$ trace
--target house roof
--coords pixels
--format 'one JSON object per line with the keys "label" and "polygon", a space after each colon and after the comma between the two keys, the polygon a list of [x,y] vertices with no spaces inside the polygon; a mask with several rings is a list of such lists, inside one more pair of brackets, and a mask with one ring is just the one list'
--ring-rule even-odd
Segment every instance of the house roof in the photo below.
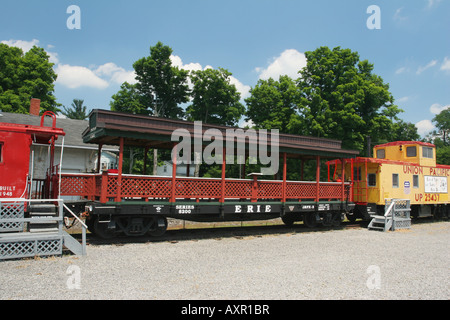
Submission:
{"label": "house roof", "polygon": [[[56,118],[56,127],[63,129],[65,133],[64,142],[64,147],[70,148],[97,149],[94,145],[83,142],[82,135],[83,131],[89,126],[89,120],[79,120],[64,118]],[[23,124],[36,126],[40,126],[41,121],[41,117],[27,114],[0,112],[0,122],[16,124]],[[117,146],[104,145],[102,149],[104,151],[114,151],[119,150]],[[52,120],[49,116],[44,119],[44,126],[52,126]],[[62,139],[58,139],[55,145],[60,146],[62,142]]]}

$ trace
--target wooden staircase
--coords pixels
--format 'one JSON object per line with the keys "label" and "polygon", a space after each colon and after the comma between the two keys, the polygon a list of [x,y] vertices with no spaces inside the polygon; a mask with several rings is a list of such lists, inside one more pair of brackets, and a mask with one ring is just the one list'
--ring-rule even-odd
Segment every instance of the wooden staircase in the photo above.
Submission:
{"label": "wooden staircase", "polygon": [[385,213],[383,216],[379,215],[371,215],[372,220],[370,222],[368,226],[368,230],[378,230],[386,232],[390,230],[394,231],[397,229],[408,229],[411,227],[410,210],[410,200],[402,199],[385,199]]}
{"label": "wooden staircase", "polygon": [[[62,200],[44,200],[12,199],[0,199],[0,260],[13,259],[40,256],[61,256],[64,248],[69,250],[76,255],[86,255],[85,231],[85,226],[83,226],[83,239],[82,243],[75,239],[63,229],[63,210],[64,204]],[[28,217],[24,216],[27,211]]]}

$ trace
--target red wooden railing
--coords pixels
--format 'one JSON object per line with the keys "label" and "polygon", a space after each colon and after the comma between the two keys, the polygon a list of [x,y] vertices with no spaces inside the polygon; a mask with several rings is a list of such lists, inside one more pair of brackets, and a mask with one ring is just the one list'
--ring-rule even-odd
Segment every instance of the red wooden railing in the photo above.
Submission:
{"label": "red wooden railing", "polygon": [[[199,199],[213,200],[222,202],[226,199],[240,199],[252,201],[265,200],[274,200],[278,201],[291,200],[311,200],[315,201],[324,200],[339,200],[344,201],[349,199],[351,190],[349,183],[331,182],[312,182],[292,181],[245,179],[195,178],[176,177],[176,179],[169,177],[130,175],[122,175],[120,188],[118,174],[105,173],[101,174],[62,174],[61,181],[61,196],[78,196],[91,200],[98,200],[103,203],[110,201],[132,199],[141,199],[145,201],[158,199],[170,201],[173,191],[175,201],[190,199],[201,200]],[[175,184],[174,190],[172,186],[173,180]],[[285,186],[285,194],[282,193]]]}

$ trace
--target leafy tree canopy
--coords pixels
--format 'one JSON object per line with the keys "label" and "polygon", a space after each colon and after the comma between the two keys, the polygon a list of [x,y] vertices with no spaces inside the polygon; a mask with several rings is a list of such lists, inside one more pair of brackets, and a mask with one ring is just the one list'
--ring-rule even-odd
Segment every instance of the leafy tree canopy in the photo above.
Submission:
{"label": "leafy tree canopy", "polygon": [[257,129],[277,129],[284,133],[288,133],[288,125],[291,119],[296,116],[296,112],[300,97],[300,93],[294,80],[287,76],[280,76],[278,82],[271,78],[267,80],[259,80],[256,86],[250,90],[251,96],[244,101],[247,103],[246,120],[251,120]]}
{"label": "leafy tree canopy", "polygon": [[110,107],[112,111],[126,112],[134,114],[149,114],[148,105],[145,104],[145,100],[143,96],[138,92],[136,84],[129,84],[128,82],[124,82],[121,86],[118,92],[112,96],[112,100],[110,103]]}
{"label": "leafy tree canopy", "polygon": [[54,64],[49,62],[49,56],[43,48],[35,46],[24,54],[21,48],[11,47],[5,44],[0,43],[0,110],[7,112],[20,113],[28,114],[31,98],[36,98],[41,100],[41,112],[48,111],[59,112],[61,104],[57,103],[54,94],[54,83],[57,77],[53,69]]}
{"label": "leafy tree canopy", "polygon": [[299,110],[302,117],[301,122],[291,125],[291,129],[296,129],[299,133],[339,139],[343,141],[343,147],[352,149],[363,150],[365,137],[370,135],[374,141],[380,141],[389,137],[392,128],[393,120],[398,120],[397,115],[403,111],[393,104],[394,99],[389,90],[389,85],[383,82],[382,78],[372,73],[373,65],[366,60],[360,61],[358,53],[338,47],[331,50],[327,47],[320,47],[314,51],[305,53],[307,60],[307,66],[299,72],[301,76],[297,81],[301,94]]}
{"label": "leafy tree canopy", "polygon": [[136,78],[137,82],[136,87],[137,92],[141,95],[141,103],[146,106],[152,115],[171,118],[178,118],[183,116],[183,110],[179,104],[188,102],[189,90],[187,83],[188,71],[173,66],[170,57],[173,50],[168,46],[163,45],[163,43],[159,42],[154,46],[150,48],[150,56],[139,59],[133,64],[136,74]]}
{"label": "leafy tree canopy", "polygon": [[426,140],[435,144],[436,146],[436,160],[438,164],[450,165],[450,142],[449,138],[450,130],[450,108],[447,108],[435,116],[433,120],[437,129],[436,131],[432,132]]}
{"label": "leafy tree canopy", "polygon": [[246,120],[251,120],[256,127],[269,129],[277,128],[282,132],[336,139],[341,140],[343,148],[354,149],[363,151],[365,147],[366,136],[370,136],[372,141],[385,142],[396,140],[419,140],[416,127],[399,119],[397,115],[404,111],[394,104],[394,99],[389,90],[389,85],[384,82],[381,77],[373,73],[373,65],[366,60],[361,61],[358,53],[348,49],[321,47],[314,51],[306,52],[307,63],[306,67],[299,71],[299,79],[293,80],[286,76],[281,76],[277,82],[273,79],[260,80],[251,91],[251,96],[245,100],[247,104]]}
{"label": "leafy tree canopy", "polygon": [[450,108],[448,108],[442,111],[433,118],[433,123],[434,121],[435,125],[439,132],[442,136],[444,144],[448,144],[448,136],[450,132]]}
{"label": "leafy tree canopy", "polygon": [[205,70],[193,71],[191,74],[191,80],[193,84],[192,95],[192,104],[187,109],[188,120],[200,120],[206,123],[229,125],[235,127],[244,113],[245,107],[239,102],[240,98],[240,94],[237,90],[234,84],[230,84],[230,79],[231,73],[224,68],[214,69],[209,68]]}

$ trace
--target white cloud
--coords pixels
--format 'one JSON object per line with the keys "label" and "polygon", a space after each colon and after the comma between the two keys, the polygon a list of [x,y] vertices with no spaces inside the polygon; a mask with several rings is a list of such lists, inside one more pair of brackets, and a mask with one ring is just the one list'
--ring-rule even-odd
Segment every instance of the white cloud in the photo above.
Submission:
{"label": "white cloud", "polygon": [[442,1],[440,0],[428,0],[428,8],[430,8],[436,5]]}
{"label": "white cloud", "polygon": [[415,124],[418,130],[418,134],[422,136],[424,136],[435,129],[434,125],[432,124],[431,120],[422,120]]}
{"label": "white cloud", "polygon": [[[17,47],[22,49],[24,53],[28,52],[33,46],[39,46],[39,40],[35,39],[31,40],[32,41],[20,40],[16,40],[13,39],[9,40],[4,40],[0,42],[6,44],[9,46]],[[59,63],[58,55],[57,53],[46,50],[46,51],[50,58],[49,59],[50,62],[55,64]],[[50,49],[54,47],[55,46],[49,45],[46,47]]]}
{"label": "white cloud", "polygon": [[407,72],[409,69],[406,67],[402,67],[398,69],[395,71],[395,74],[398,74],[396,75],[401,74]]}
{"label": "white cloud", "polygon": [[[111,62],[106,63],[98,67],[92,66],[88,68],[83,66],[74,66],[67,64],[60,64],[59,62],[58,53],[49,51],[45,50],[49,56],[49,61],[56,65],[54,69],[58,76],[56,82],[71,89],[82,87],[90,87],[100,89],[105,89],[111,84],[121,84],[126,81],[131,84],[136,83],[134,70],[129,71]],[[34,46],[39,46],[39,40],[35,39],[30,41],[20,40],[3,40],[1,43],[21,48],[26,53]],[[54,45],[48,44],[46,49],[54,49]]]}
{"label": "white cloud", "polygon": [[294,49],[287,49],[279,56],[274,59],[266,69],[260,68],[255,69],[259,74],[259,78],[265,80],[270,78],[277,79],[282,75],[287,75],[296,80],[299,76],[298,71],[306,66],[307,60],[304,54]]}
{"label": "white cloud", "polygon": [[[193,71],[204,70],[201,64],[199,63],[195,63],[183,64],[182,60],[179,56],[171,55],[170,58],[173,66],[177,67],[180,69],[188,70],[189,71]],[[208,66],[204,68],[206,69]]]}
{"label": "white cloud", "polygon": [[6,44],[9,46],[17,47],[22,49],[24,52],[28,52],[33,46],[38,46],[39,44],[39,40],[35,39],[34,39],[30,41],[20,40],[16,40],[10,39],[12,40],[6,40],[0,42]]}
{"label": "white cloud", "polygon": [[98,76],[90,69],[80,66],[73,66],[66,64],[60,64],[56,67],[55,71],[58,75],[56,82],[71,89],[75,89],[81,87],[91,87],[99,89],[104,89],[108,87],[109,83]]}
{"label": "white cloud", "polygon": [[433,60],[428,63],[428,64],[424,66],[420,66],[418,69],[416,73],[419,74],[420,74],[426,70],[436,65],[437,64],[437,60]]}
{"label": "white cloud", "polygon": [[[431,120],[429,120],[425,119],[415,124],[418,130],[418,133],[422,136],[424,136],[436,129]],[[446,109],[450,108],[450,105],[447,105],[443,106],[437,103],[436,103],[432,105],[431,105],[429,109],[431,113],[435,114],[439,114],[442,111]]]}
{"label": "white cloud", "polygon": [[450,108],[450,105],[447,105],[443,106],[437,103],[434,104],[430,106],[430,112],[434,114],[438,114],[444,110]]}
{"label": "white cloud", "polygon": [[409,101],[410,97],[407,96],[397,99],[397,102],[403,103]]}
{"label": "white cloud", "polygon": [[251,128],[255,126],[254,122],[250,119],[247,121],[246,121],[243,119],[242,119],[239,124],[239,127],[242,128],[248,127]]}
{"label": "white cloud", "polygon": [[[213,69],[212,66],[208,65],[203,68],[201,64],[199,63],[195,63],[183,64],[182,60],[179,56],[171,55],[170,58],[173,66],[175,66],[181,69],[182,69],[190,71],[196,71],[209,69]],[[251,87],[247,85],[245,85],[236,78],[232,76],[230,76],[230,83],[235,85],[237,90],[241,95],[241,99],[244,99],[250,96],[249,90],[250,92]],[[189,84],[192,89],[192,85],[189,79]]]}
{"label": "white cloud", "polygon": [[51,63],[58,64],[59,62],[58,53],[52,52],[47,51],[47,53],[49,56],[49,60]]}
{"label": "white cloud", "polygon": [[250,91],[251,87],[247,85],[245,85],[236,78],[232,76],[230,76],[230,83],[235,85],[238,92],[240,92],[241,96],[241,99],[245,99],[249,97],[250,97]]}
{"label": "white cloud", "polygon": [[111,61],[100,66],[87,68],[82,66],[74,66],[66,64],[58,64],[54,71],[58,74],[56,82],[71,89],[75,89],[81,87],[90,87],[98,89],[105,89],[111,84],[121,84],[126,81],[131,84],[136,83],[135,76],[136,76],[134,71],[128,71],[123,68],[118,66]]}
{"label": "white cloud", "polygon": [[105,76],[110,78],[110,81],[115,82],[113,83],[121,84],[126,81],[131,84],[137,83],[136,78],[135,80],[136,75],[134,71],[128,71],[123,68],[118,66],[111,62],[105,64],[98,67],[94,72],[99,77]]}
{"label": "white cloud", "polygon": [[445,56],[443,64],[441,65],[440,70],[446,71],[450,71],[450,60],[447,56],[446,58]]}
{"label": "white cloud", "polygon": [[395,22],[396,21],[398,22],[402,22],[408,19],[406,18],[408,17],[402,16],[402,14],[401,14],[403,9],[405,8],[403,7],[401,7],[397,9],[395,13],[393,18]]}

